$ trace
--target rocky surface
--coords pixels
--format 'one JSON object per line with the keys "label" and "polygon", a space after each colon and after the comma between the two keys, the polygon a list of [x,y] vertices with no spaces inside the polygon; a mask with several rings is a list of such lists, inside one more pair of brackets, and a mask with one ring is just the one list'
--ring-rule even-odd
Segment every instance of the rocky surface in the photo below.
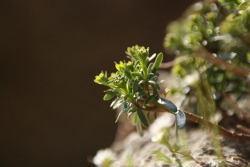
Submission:
{"label": "rocky surface", "polygon": [[[116,155],[116,159],[112,165],[112,167],[164,167],[175,166],[190,167],[218,167],[222,166],[229,167],[243,167],[250,166],[250,141],[242,142],[224,138],[218,135],[213,131],[190,126],[190,123],[183,129],[179,131],[179,136],[177,140],[175,130],[173,126],[174,118],[171,114],[166,113],[159,116],[151,125],[149,129],[144,131],[144,136],[140,137],[137,133],[134,126],[131,124],[131,120],[128,120],[126,114],[120,117],[116,138],[111,148]],[[162,123],[167,124],[169,136],[169,141],[173,146],[176,142],[180,147],[174,157],[172,152],[164,145],[156,142],[152,142],[152,134],[150,131],[154,127],[161,126]],[[161,93],[166,88],[170,87],[176,83],[177,83],[170,73],[160,72],[160,76],[159,80],[167,78],[161,88],[162,88]],[[161,151],[164,155],[172,160],[172,163],[156,162],[157,155],[151,153],[156,150]],[[179,96],[168,97],[172,102],[178,103]],[[166,119],[158,119],[164,117]],[[165,123],[167,122],[173,122],[171,123]]]}
{"label": "rocky surface", "polygon": [[[202,167],[200,166],[213,167],[225,166],[230,167],[245,167],[249,165],[250,159],[250,141],[246,142],[242,142],[226,139],[219,138],[215,138],[213,132],[208,132],[205,130],[193,130],[186,133],[183,131],[181,132],[186,134],[186,146],[182,147],[177,153],[175,158],[173,155],[165,145],[159,144],[151,141],[151,136],[147,131],[144,136],[145,137],[140,137],[135,131],[126,137],[123,141],[115,142],[112,147],[113,151],[117,154],[117,160],[111,166],[118,167],[128,167],[129,158],[132,162],[133,166],[138,167],[159,167],[178,166],[178,161],[180,161],[183,167]],[[151,153],[156,150],[161,151],[174,162],[170,164],[160,162],[156,162],[157,155]]]}

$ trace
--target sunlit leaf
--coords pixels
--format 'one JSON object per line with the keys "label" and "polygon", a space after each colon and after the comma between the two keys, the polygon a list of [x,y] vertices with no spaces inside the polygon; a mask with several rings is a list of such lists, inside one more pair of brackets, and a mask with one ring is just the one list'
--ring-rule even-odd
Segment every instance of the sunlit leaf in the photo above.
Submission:
{"label": "sunlit leaf", "polygon": [[116,92],[110,92],[110,91],[104,95],[103,100],[107,101],[108,100],[112,99],[116,94]]}
{"label": "sunlit leaf", "polygon": [[177,108],[174,103],[168,100],[163,98],[159,98],[157,102],[163,106],[165,107],[165,109],[173,113],[176,113],[177,112]]}
{"label": "sunlit leaf", "polygon": [[108,83],[108,79],[106,75],[104,74],[106,73],[101,72],[103,73],[101,73],[97,76],[95,78],[94,82],[99,83],[97,84],[101,84],[106,86],[110,85]]}
{"label": "sunlit leaf", "polygon": [[159,67],[162,62],[163,58],[163,54],[161,53],[160,52],[157,56],[152,68],[153,68],[154,71],[156,71]]}
{"label": "sunlit leaf", "polygon": [[240,10],[244,10],[248,8],[249,7],[249,3],[246,1],[242,3],[238,6],[239,11]]}
{"label": "sunlit leaf", "polygon": [[138,124],[137,123],[138,116],[137,113],[134,113],[133,115],[132,124],[134,125]]}
{"label": "sunlit leaf", "polygon": [[162,162],[169,163],[169,164],[173,163],[171,159],[166,157],[162,158],[164,157],[158,157],[154,160],[157,162]]}
{"label": "sunlit leaf", "polygon": [[156,82],[152,80],[147,81],[154,87],[158,89],[159,91],[160,87],[159,84]]}
{"label": "sunlit leaf", "polygon": [[156,53],[154,53],[150,58],[149,56],[149,61],[153,60],[156,56]]}
{"label": "sunlit leaf", "polygon": [[123,102],[123,100],[119,100],[121,99],[118,100],[114,103],[112,107],[114,108],[112,109],[117,109]]}
{"label": "sunlit leaf", "polygon": [[120,117],[123,112],[121,111],[118,115],[116,120],[115,123],[117,123]]}
{"label": "sunlit leaf", "polygon": [[160,151],[156,150],[151,153],[154,154],[155,154],[162,157],[166,157],[166,155]]}
{"label": "sunlit leaf", "polygon": [[154,74],[152,73],[151,73],[153,69],[153,63],[150,63],[147,69],[147,74],[149,75],[150,74]]}

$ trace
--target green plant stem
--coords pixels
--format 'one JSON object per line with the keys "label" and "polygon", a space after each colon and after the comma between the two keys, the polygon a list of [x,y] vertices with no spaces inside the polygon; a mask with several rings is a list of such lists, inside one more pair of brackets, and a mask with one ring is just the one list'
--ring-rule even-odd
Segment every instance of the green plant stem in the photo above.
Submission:
{"label": "green plant stem", "polygon": [[174,148],[172,148],[172,147],[168,141],[169,141],[168,137],[164,136],[166,137],[164,137],[165,139],[164,143],[172,153],[172,155],[176,160],[179,166],[182,167],[180,159],[176,156],[176,153]]}

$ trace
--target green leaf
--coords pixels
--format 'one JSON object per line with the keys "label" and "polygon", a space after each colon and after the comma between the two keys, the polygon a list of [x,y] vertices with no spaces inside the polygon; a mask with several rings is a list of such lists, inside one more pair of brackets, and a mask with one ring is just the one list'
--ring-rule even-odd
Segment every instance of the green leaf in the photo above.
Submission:
{"label": "green leaf", "polygon": [[147,69],[147,74],[150,74],[152,71],[153,67],[153,63],[150,63]]}
{"label": "green leaf", "polygon": [[139,79],[143,79],[143,75],[139,72],[131,72],[131,74],[134,78],[138,77]]}
{"label": "green leaf", "polygon": [[174,103],[168,100],[163,98],[159,98],[157,102],[161,105],[167,110],[174,114],[177,112],[177,108]]}
{"label": "green leaf", "polygon": [[168,164],[172,164],[174,162],[169,158],[168,157],[162,158],[163,157],[159,157],[154,160],[157,162],[164,162]]}
{"label": "green leaf", "polygon": [[154,94],[150,96],[145,100],[144,104],[148,104],[150,102],[155,100],[157,96],[158,98],[158,95],[156,94]]}
{"label": "green leaf", "polygon": [[144,83],[144,80],[140,80],[138,84],[139,84],[139,85]]}
{"label": "green leaf", "polygon": [[115,123],[117,123],[120,117],[123,112],[121,111],[118,115],[116,120]]}
{"label": "green leaf", "polygon": [[152,80],[147,81],[151,84],[150,85],[158,89],[159,91],[160,87],[159,84],[156,82]]}
{"label": "green leaf", "polygon": [[[119,89],[122,94],[126,95],[128,93],[126,88],[121,88]],[[125,85],[126,87],[126,84]]]}
{"label": "green leaf", "polygon": [[108,82],[107,73],[105,72],[106,73],[101,72],[98,76],[95,76],[95,78],[94,82],[100,84],[107,86],[109,86]]}
{"label": "green leaf", "polygon": [[137,112],[138,116],[142,124],[146,127],[148,127],[148,125],[149,127],[148,122],[143,112],[139,107],[137,110]]}
{"label": "green leaf", "polygon": [[245,55],[247,55],[246,58],[248,63],[250,63],[250,52],[249,52]]}
{"label": "green leaf", "polygon": [[128,102],[124,102],[124,108],[122,110],[123,113],[127,112],[130,108],[131,108],[132,104]]}
{"label": "green leaf", "polygon": [[158,113],[154,112],[154,119],[157,119],[157,114]]}
{"label": "green leaf", "polygon": [[178,109],[176,113],[175,112],[176,122],[177,126],[179,129],[184,127],[186,122],[186,117],[185,113],[181,110]]}
{"label": "green leaf", "polygon": [[120,99],[116,99],[116,100],[112,102],[111,107],[114,109],[118,108],[123,102],[124,101]]}
{"label": "green leaf", "polygon": [[120,71],[120,65],[119,64],[115,64],[116,69],[119,71]]}
{"label": "green leaf", "polygon": [[153,71],[155,72],[159,67],[162,62],[163,58],[163,54],[161,53],[160,52],[157,56],[153,66]]}
{"label": "green leaf", "polygon": [[116,62],[115,66],[118,71],[122,71],[120,70],[125,69],[125,66],[123,62],[121,61],[120,60],[120,64],[117,64]]}
{"label": "green leaf", "polygon": [[238,6],[239,11],[240,10],[246,10],[249,6],[247,1],[242,3]]}
{"label": "green leaf", "polygon": [[146,91],[143,91],[138,94],[138,98],[140,98],[146,95]]}
{"label": "green leaf", "polygon": [[152,112],[148,112],[147,115],[147,119],[150,124],[150,113]]}
{"label": "green leaf", "polygon": [[143,132],[141,123],[140,119],[137,119],[136,127],[137,131],[141,137],[143,136]]}
{"label": "green leaf", "polygon": [[160,151],[156,150],[151,153],[154,154],[155,154],[162,157],[166,157],[166,155]]}
{"label": "green leaf", "polygon": [[250,19],[249,20],[250,14],[250,12],[245,11],[242,13],[241,20],[243,24],[247,24],[248,23]]}
{"label": "green leaf", "polygon": [[132,124],[135,125],[137,124],[137,120],[138,118],[137,113],[134,113],[132,121]]}
{"label": "green leaf", "polygon": [[[135,111],[136,113],[136,109],[131,107],[128,111],[127,118],[128,120],[133,113],[134,116],[134,112],[136,115]],[[135,124],[132,123],[134,126],[136,123]],[[132,120],[133,122],[133,119]]]}
{"label": "green leaf", "polygon": [[150,57],[149,58],[148,60],[150,61],[152,60],[156,57],[156,53],[155,53]]}
{"label": "green leaf", "polygon": [[115,100],[113,100],[110,106],[111,107],[113,107],[115,103],[119,100],[118,96]]}
{"label": "green leaf", "polygon": [[105,94],[103,98],[104,102],[105,101],[112,99],[116,94],[116,92],[109,92]]}
{"label": "green leaf", "polygon": [[172,164],[174,162],[172,160],[163,153],[160,151],[156,150],[151,153],[159,156],[155,159],[155,161],[168,163]]}
{"label": "green leaf", "polygon": [[132,94],[136,94],[134,93],[138,92],[139,88],[138,81],[134,81],[132,90]]}
{"label": "green leaf", "polygon": [[123,71],[126,77],[130,79],[132,78],[129,71],[125,69],[124,71]]}

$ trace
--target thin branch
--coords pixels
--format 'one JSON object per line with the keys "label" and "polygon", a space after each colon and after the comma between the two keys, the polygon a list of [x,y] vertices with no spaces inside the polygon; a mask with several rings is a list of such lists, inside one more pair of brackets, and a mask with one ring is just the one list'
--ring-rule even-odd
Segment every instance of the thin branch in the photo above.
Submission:
{"label": "thin branch", "polygon": [[239,116],[242,116],[244,120],[246,120],[249,124],[250,122],[250,118],[246,112],[238,106],[238,105],[227,93],[223,92],[221,92],[226,101],[233,107],[236,111],[237,112],[241,115]]}
{"label": "thin branch", "polygon": [[185,112],[187,119],[187,120],[197,123],[201,124],[208,127],[208,128],[213,129],[217,128],[221,135],[225,137],[231,138],[237,140],[245,140],[250,141],[250,135],[240,134],[238,134],[230,132],[222,127],[212,123],[211,122],[200,117],[189,112]]}
{"label": "thin branch", "polygon": [[[184,112],[186,115],[187,120],[191,121],[192,122],[197,123],[214,130],[214,129],[218,130],[218,131],[222,136],[237,140],[242,141],[250,141],[250,135],[242,134],[241,134],[230,132],[224,128],[205,119],[189,112],[185,111]],[[165,109],[165,108],[157,106],[160,108],[156,111],[167,112],[171,112]],[[148,111],[150,111],[149,109]]]}
{"label": "thin branch", "polygon": [[236,128],[248,134],[250,134],[250,129],[247,128],[243,126],[238,124],[236,127],[238,127]]}
{"label": "thin branch", "polygon": [[211,63],[212,63],[219,66],[223,69],[228,70],[226,71],[230,71],[239,76],[245,79],[248,79],[250,75],[250,70],[242,67],[231,64],[219,58],[215,57],[215,55],[214,55],[206,50],[207,49],[202,48],[196,53],[198,53],[197,56],[200,57],[204,58],[205,59]]}
{"label": "thin branch", "polygon": [[189,59],[189,56],[183,56],[179,57],[173,60],[174,61],[165,62],[167,63],[162,63],[159,68],[160,69],[167,69],[172,67],[175,66],[175,65],[185,61]]}
{"label": "thin branch", "polygon": [[[186,111],[183,112],[186,114],[187,121],[188,119],[189,121],[203,125],[209,129],[218,130],[218,131],[222,136],[227,137],[232,139],[244,141],[245,140],[250,141],[250,135],[245,134],[241,134],[230,132],[224,128],[207,120],[202,117],[200,117],[196,115]],[[171,112],[169,109],[162,105],[157,104],[159,103],[154,102],[150,102],[147,107],[143,108],[144,111],[155,112],[155,111],[164,112]],[[137,105],[136,107],[138,107]]]}

